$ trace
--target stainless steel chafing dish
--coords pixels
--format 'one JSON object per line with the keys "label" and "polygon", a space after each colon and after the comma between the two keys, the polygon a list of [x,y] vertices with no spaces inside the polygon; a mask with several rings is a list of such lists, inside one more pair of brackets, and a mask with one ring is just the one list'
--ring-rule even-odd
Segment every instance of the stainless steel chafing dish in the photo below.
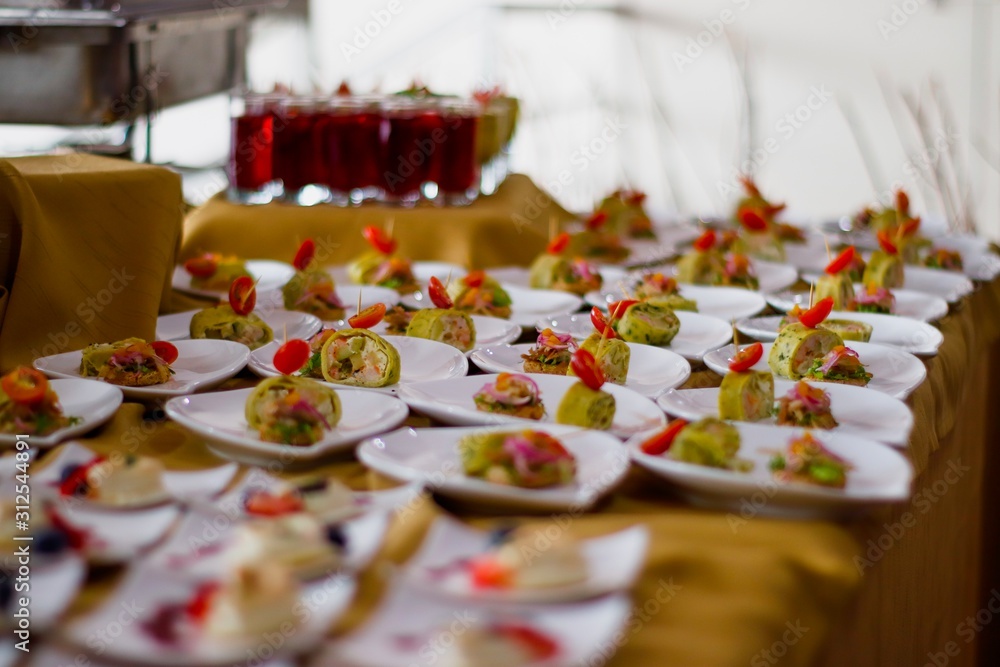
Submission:
{"label": "stainless steel chafing dish", "polygon": [[227,90],[244,83],[245,51],[249,20],[257,12],[269,6],[288,4],[279,0],[9,0],[0,0],[0,123],[83,125],[130,121],[153,110]]}

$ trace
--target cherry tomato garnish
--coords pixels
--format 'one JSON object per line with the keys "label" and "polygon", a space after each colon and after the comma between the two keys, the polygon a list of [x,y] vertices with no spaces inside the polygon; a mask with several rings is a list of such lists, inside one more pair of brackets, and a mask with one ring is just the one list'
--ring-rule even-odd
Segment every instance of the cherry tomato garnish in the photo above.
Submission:
{"label": "cherry tomato garnish", "polygon": [[157,356],[166,363],[169,364],[173,363],[177,358],[179,354],[178,350],[175,345],[167,341],[155,341],[151,343],[152,349]]}
{"label": "cherry tomato garnish", "polygon": [[46,376],[35,369],[23,366],[19,366],[4,376],[0,382],[0,387],[14,403],[25,405],[35,405],[44,399],[49,385]]}
{"label": "cherry tomato garnish", "polygon": [[210,581],[199,584],[194,594],[185,607],[185,612],[188,617],[194,620],[202,620],[208,613],[210,609],[212,599],[216,594],[220,588],[219,582]]}
{"label": "cherry tomato garnish", "polygon": [[256,303],[256,288],[253,279],[248,276],[240,276],[234,280],[230,287],[229,296],[229,304],[237,315],[245,316],[252,312]]}
{"label": "cherry tomato garnish", "polygon": [[613,322],[623,317],[628,308],[633,305],[639,303],[639,300],[629,299],[625,299],[609,304],[609,316]]}
{"label": "cherry tomato garnish", "polygon": [[247,513],[258,516],[265,516],[274,517],[303,511],[305,506],[303,500],[299,495],[286,493],[274,494],[264,491],[250,494],[245,501],[244,506]]}
{"label": "cherry tomato garnish", "polygon": [[675,419],[668,424],[663,430],[644,441],[640,446],[641,451],[646,454],[655,456],[660,455],[669,450],[674,440],[681,430],[689,424],[685,419]]}
{"label": "cherry tomato garnish", "polygon": [[481,287],[485,279],[485,272],[481,270],[476,270],[467,274],[462,280],[465,285],[471,288]]}
{"label": "cherry tomato garnish", "polygon": [[191,275],[198,278],[208,278],[215,274],[218,267],[218,263],[214,256],[207,254],[197,257],[191,258],[184,263],[185,270]]}
{"label": "cherry tomato garnish", "polygon": [[373,248],[379,252],[386,255],[390,255],[395,252],[397,245],[396,241],[392,238],[383,230],[376,226],[366,226],[363,231],[364,237]]}
{"label": "cherry tomato garnish", "polygon": [[905,221],[901,224],[899,230],[899,236],[904,237],[904,238],[912,235],[919,229],[921,221],[919,217]]}
{"label": "cherry tomato garnish", "polygon": [[381,322],[385,315],[386,311],[386,307],[384,303],[376,303],[348,319],[349,325],[353,328],[367,329]]}
{"label": "cherry tomato garnish", "polygon": [[853,261],[855,254],[855,246],[849,246],[830,262],[825,269],[825,273],[832,275],[836,274],[848,267]]}
{"label": "cherry tomato garnish", "polygon": [[880,230],[877,234],[878,243],[883,251],[891,255],[895,255],[898,254],[898,247],[891,239],[888,233],[884,230]]}
{"label": "cherry tomato garnish", "polygon": [[504,625],[498,628],[499,633],[507,636],[528,649],[532,662],[539,662],[554,657],[559,651],[559,645],[553,638],[527,625]]}
{"label": "cherry tomato garnish", "polygon": [[604,314],[599,307],[594,306],[591,311],[590,317],[591,321],[597,332],[607,339],[614,339],[617,335],[614,330],[608,322]]}
{"label": "cherry tomato garnish", "polygon": [[900,212],[905,214],[908,213],[909,207],[909,198],[905,191],[901,189],[896,192],[895,198],[896,202],[896,209]]}
{"label": "cherry tomato garnish", "polygon": [[428,289],[428,293],[431,301],[437,308],[448,309],[452,308],[454,304],[445,287],[436,276],[432,276],[429,281]]}
{"label": "cherry tomato garnish", "polygon": [[751,368],[762,358],[763,352],[763,347],[760,342],[756,342],[742,349],[739,349],[735,355],[729,362],[729,369],[734,372],[745,372]]}
{"label": "cherry tomato garnish", "polygon": [[562,253],[568,246],[571,239],[570,234],[566,232],[562,232],[553,238],[547,245],[546,252],[549,254],[557,255]]}
{"label": "cherry tomato garnish", "polygon": [[716,239],[716,233],[712,230],[707,230],[694,241],[693,244],[694,248],[703,252],[711,249],[715,245]]}
{"label": "cherry tomato garnish", "polygon": [[593,354],[586,349],[580,348],[573,354],[570,364],[572,370],[586,386],[595,391],[599,390],[605,381],[604,373]]}
{"label": "cherry tomato garnish", "polygon": [[597,211],[590,216],[585,222],[586,229],[593,231],[600,229],[606,222],[608,218],[607,212],[603,211]]}
{"label": "cherry tomato garnish", "polygon": [[767,221],[758,210],[751,208],[744,208],[738,213],[739,221],[748,231],[755,232],[761,232],[766,230],[768,225]]}
{"label": "cherry tomato garnish", "polygon": [[75,496],[85,494],[89,487],[87,480],[87,474],[90,469],[104,461],[104,457],[98,456],[83,464],[77,465],[69,470],[68,474],[64,473],[64,477],[60,484],[59,489],[60,495],[65,496]]}
{"label": "cherry tomato garnish", "polygon": [[293,266],[299,271],[305,271],[310,265],[314,258],[316,250],[315,242],[311,239],[306,239],[300,246],[295,255],[293,262]]}
{"label": "cherry tomato garnish", "polygon": [[310,345],[307,341],[300,339],[290,339],[278,348],[273,358],[273,364],[278,371],[284,375],[291,375],[303,367],[312,355],[312,350]]}
{"label": "cherry tomato garnish", "polygon": [[512,573],[510,569],[500,563],[494,558],[488,556],[475,559],[470,563],[470,574],[473,585],[480,588],[508,588],[513,584]]}
{"label": "cherry tomato garnish", "polygon": [[834,301],[832,297],[825,297],[817,302],[810,308],[799,315],[799,322],[810,328],[815,328],[827,318],[833,309]]}

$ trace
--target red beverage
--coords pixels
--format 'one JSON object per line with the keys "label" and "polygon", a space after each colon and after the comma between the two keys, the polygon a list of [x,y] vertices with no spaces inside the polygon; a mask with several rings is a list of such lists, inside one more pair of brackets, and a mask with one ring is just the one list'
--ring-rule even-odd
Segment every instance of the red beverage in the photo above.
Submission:
{"label": "red beverage", "polygon": [[479,117],[475,105],[447,102],[442,107],[442,125],[445,136],[439,148],[440,158],[440,173],[437,181],[440,191],[446,195],[460,195],[464,197],[475,197],[479,181],[479,167],[476,151],[476,142]]}
{"label": "red beverage", "polygon": [[388,132],[386,140],[382,173],[385,195],[388,200],[412,203],[419,199],[422,185],[428,182],[436,182],[439,173],[440,145],[444,138],[444,131],[441,126],[441,119],[435,104],[401,98],[386,102],[384,113],[388,121]]}
{"label": "red beverage", "polygon": [[257,191],[263,189],[272,179],[273,118],[270,114],[261,112],[232,118],[232,141],[228,168],[229,178],[231,186],[240,190]]}
{"label": "red beverage", "polygon": [[326,118],[317,108],[315,100],[306,98],[290,99],[280,108],[274,122],[273,161],[273,177],[282,181],[286,197],[292,196],[306,185],[323,183],[326,179],[326,172],[322,138],[323,128]]}
{"label": "red beverage", "polygon": [[381,138],[382,118],[377,106],[368,100],[355,97],[334,99],[331,103],[324,131],[324,155],[327,170],[325,182],[336,195],[344,196],[353,190],[365,190],[380,188],[382,182],[381,165]]}

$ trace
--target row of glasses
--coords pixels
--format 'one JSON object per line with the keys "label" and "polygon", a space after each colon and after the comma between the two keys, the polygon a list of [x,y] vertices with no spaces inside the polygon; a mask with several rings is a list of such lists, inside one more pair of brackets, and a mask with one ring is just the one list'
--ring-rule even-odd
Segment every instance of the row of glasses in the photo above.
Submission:
{"label": "row of glasses", "polygon": [[482,110],[477,102],[454,97],[436,97],[336,95],[331,97],[270,94],[248,94],[233,96],[232,141],[229,164],[230,198],[241,203],[265,203],[276,198],[306,206],[326,202],[343,206],[373,201],[409,206],[423,200],[450,205],[467,205],[476,199],[480,190],[480,166],[477,153],[477,129]]}

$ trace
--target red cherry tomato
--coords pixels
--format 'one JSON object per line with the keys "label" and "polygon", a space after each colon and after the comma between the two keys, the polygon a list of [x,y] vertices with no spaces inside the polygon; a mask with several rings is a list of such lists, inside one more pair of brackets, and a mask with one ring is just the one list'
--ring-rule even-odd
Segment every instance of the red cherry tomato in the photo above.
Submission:
{"label": "red cherry tomato", "polygon": [[921,220],[917,217],[906,221],[900,225],[899,232],[899,236],[904,237],[904,238],[912,235],[919,229]]}
{"label": "red cherry tomato", "polygon": [[738,350],[734,357],[730,360],[729,369],[734,372],[745,372],[751,368],[762,358],[763,352],[763,347],[760,342],[756,342],[740,350]]}
{"label": "red cherry tomato", "polygon": [[274,517],[304,511],[304,502],[300,496],[286,493],[274,494],[264,491],[251,494],[245,501],[244,506],[247,513],[258,516],[265,516]]}
{"label": "red cherry tomato", "polygon": [[393,254],[397,246],[396,241],[389,236],[385,231],[376,226],[366,226],[363,231],[364,237],[373,248],[382,254],[389,255]]}
{"label": "red cherry tomato", "polygon": [[193,276],[202,279],[211,277],[217,271],[218,263],[216,259],[211,255],[205,255],[189,259],[184,263],[184,267],[187,272]]}
{"label": "red cherry tomato", "polygon": [[799,315],[799,322],[810,328],[815,328],[826,319],[832,311],[834,302],[832,297],[825,297],[810,308]]}
{"label": "red cherry tomato", "polygon": [[591,321],[597,332],[607,339],[614,339],[617,335],[607,320],[604,314],[599,307],[594,306],[591,311],[590,317]]}
{"label": "red cherry tomato", "polygon": [[349,325],[353,328],[367,329],[381,322],[385,315],[386,311],[386,307],[384,303],[376,303],[350,318],[348,320]]}
{"label": "red cherry tomato", "polygon": [[79,465],[72,469],[61,483],[59,489],[60,495],[67,496],[75,496],[87,490],[89,486],[87,480],[87,474],[90,469],[106,460],[103,456],[97,456],[86,463]]}
{"label": "red cherry tomato", "polygon": [[483,283],[485,279],[485,272],[481,270],[477,270],[469,273],[462,279],[464,284],[469,287],[472,288],[480,287]]}
{"label": "red cherry tomato", "polygon": [[212,599],[221,588],[218,582],[211,581],[202,583],[197,587],[194,594],[185,607],[185,612],[187,616],[193,620],[198,621],[203,620],[210,610]]}
{"label": "red cherry tomato", "polygon": [[234,280],[230,287],[229,296],[229,303],[233,310],[239,315],[244,316],[253,311],[256,303],[256,288],[253,279],[247,276],[241,276]]}
{"label": "red cherry tomato", "polygon": [[891,255],[895,255],[898,254],[898,248],[894,242],[891,239],[889,235],[885,230],[881,230],[877,234],[878,243],[883,251]]}
{"label": "red cherry tomato", "polygon": [[594,355],[587,350],[580,348],[573,355],[570,364],[573,371],[586,386],[595,391],[599,390],[605,381],[604,374]]}
{"label": "red cherry tomato", "polygon": [[37,370],[24,366],[20,366],[4,376],[0,382],[0,387],[14,403],[25,405],[35,405],[44,399],[49,385],[46,376]]}
{"label": "red cherry tomato", "polygon": [[569,244],[571,239],[570,234],[566,232],[562,232],[552,239],[547,246],[546,251],[549,254],[557,255],[562,253],[566,249]]}
{"label": "red cherry tomato", "polygon": [[848,267],[854,259],[855,253],[855,246],[849,246],[844,250],[834,259],[829,263],[825,269],[825,273],[832,275],[836,274]]}
{"label": "red cherry tomato", "polygon": [[609,316],[612,321],[615,321],[622,318],[628,308],[633,305],[639,303],[639,300],[629,299],[624,299],[619,301],[609,304]]}
{"label": "red cherry tomato", "polygon": [[905,191],[901,189],[896,192],[895,200],[896,198],[896,209],[900,212],[904,214],[908,213],[909,207],[909,198]]}
{"label": "red cherry tomato", "polygon": [[156,355],[167,364],[173,363],[177,358],[179,354],[178,349],[171,343],[167,341],[153,341],[151,346]]}
{"label": "red cherry tomato", "polygon": [[604,226],[608,218],[607,212],[603,211],[598,211],[591,215],[585,222],[586,229],[593,231],[597,230]]}
{"label": "red cherry tomato", "polygon": [[437,308],[448,309],[453,307],[453,301],[448,294],[446,288],[436,276],[432,276],[429,281],[428,292],[431,301]]}
{"label": "red cherry tomato", "polygon": [[498,632],[514,640],[527,649],[530,654],[532,662],[539,662],[551,658],[559,653],[559,645],[554,639],[540,631],[526,625],[504,625],[498,628]]}
{"label": "red cherry tomato", "polygon": [[716,233],[712,230],[707,230],[693,242],[694,248],[703,252],[711,249],[715,245],[716,239]]}
{"label": "red cherry tomato", "polygon": [[640,448],[643,453],[654,456],[661,455],[670,449],[673,442],[682,429],[688,425],[687,421],[683,419],[675,419],[668,424],[663,430],[652,436],[641,444]]}
{"label": "red cherry tomato", "polygon": [[750,208],[745,208],[738,213],[739,221],[748,231],[755,232],[761,232],[766,230],[768,226],[767,220],[761,214],[758,210]]}
{"label": "red cherry tomato", "polygon": [[305,271],[310,265],[314,258],[316,250],[315,242],[311,239],[306,239],[300,246],[296,253],[293,262],[293,266],[300,271]]}
{"label": "red cherry tomato", "polygon": [[480,588],[509,588],[512,584],[512,573],[509,568],[499,563],[496,559],[487,556],[475,559],[470,563],[470,576],[474,586]]}
{"label": "red cherry tomato", "polygon": [[278,371],[284,375],[291,375],[301,369],[313,354],[310,345],[307,341],[300,339],[292,339],[282,344],[275,353],[273,360],[273,364]]}

